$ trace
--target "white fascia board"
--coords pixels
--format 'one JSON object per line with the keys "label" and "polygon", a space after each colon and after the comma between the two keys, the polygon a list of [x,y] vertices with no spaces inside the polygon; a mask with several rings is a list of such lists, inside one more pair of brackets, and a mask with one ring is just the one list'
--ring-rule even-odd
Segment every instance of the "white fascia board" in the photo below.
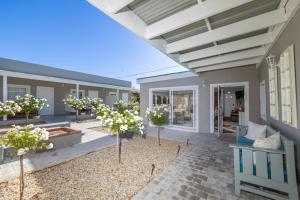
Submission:
{"label": "white fascia board", "polygon": [[196,5],[190,8],[188,8],[180,12],[170,16],[157,22],[152,24],[147,27],[146,36],[147,39],[152,39],[156,37],[169,32],[185,26],[204,19],[233,8],[252,1],[252,0],[209,0]]}
{"label": "white fascia board", "polygon": [[199,59],[217,55],[236,51],[250,48],[263,45],[272,43],[273,42],[273,38],[271,33],[267,33],[263,34],[239,40],[232,42],[227,43],[216,46],[203,49],[183,54],[180,55],[180,62],[186,62]]}
{"label": "white fascia board", "polygon": [[105,84],[92,83],[90,82],[80,81],[69,79],[60,78],[47,76],[37,75],[24,73],[18,72],[8,71],[4,70],[0,70],[0,74],[1,76],[5,75],[5,76],[18,78],[34,80],[44,81],[60,83],[71,84],[77,84],[86,86],[97,87],[115,89],[128,90],[132,90],[132,88],[128,87],[124,87],[111,85]]}
{"label": "white fascia board", "polygon": [[215,65],[204,67],[199,68],[194,71],[198,73],[203,72],[217,70],[226,69],[228,68],[239,67],[253,64],[257,64],[261,62],[262,57],[257,57],[255,58],[247,59],[239,61],[232,62],[226,63]]}
{"label": "white fascia board", "polygon": [[196,68],[204,66],[212,65],[222,63],[238,60],[250,58],[260,56],[264,56],[266,52],[264,47],[259,47],[257,48],[256,48],[239,52],[233,53],[228,54],[214,57],[205,59],[202,60],[189,63],[188,66],[190,68]]}
{"label": "white fascia board", "polygon": [[162,81],[177,79],[184,78],[193,77],[198,76],[198,75],[190,71],[185,72],[171,74],[168,74],[156,76],[143,78],[137,79],[137,83],[140,84],[144,83],[148,83]]}
{"label": "white fascia board", "polygon": [[131,3],[135,1],[133,0],[110,0],[110,6],[111,4],[110,12],[113,13],[117,13],[122,9],[129,5]]}
{"label": "white fascia board", "polygon": [[210,31],[187,38],[168,44],[167,45],[167,53],[174,53],[192,48],[203,45],[213,42],[244,34],[265,28],[272,26],[277,24],[284,23],[287,19],[285,15],[285,8],[281,8],[276,10],[244,20],[228,25],[218,28],[214,30]]}

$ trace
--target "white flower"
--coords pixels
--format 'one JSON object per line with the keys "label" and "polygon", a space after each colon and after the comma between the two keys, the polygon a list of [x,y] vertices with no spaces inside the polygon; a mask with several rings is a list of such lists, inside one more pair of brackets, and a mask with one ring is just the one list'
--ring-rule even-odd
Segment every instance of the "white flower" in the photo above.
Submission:
{"label": "white flower", "polygon": [[127,131],[128,129],[128,125],[121,125],[120,128],[121,131]]}
{"label": "white flower", "polygon": [[35,126],[33,124],[29,124],[28,126],[27,124],[27,128],[31,129]]}
{"label": "white flower", "polygon": [[26,154],[26,150],[22,148],[20,148],[19,150],[18,148],[17,155],[20,156]]}
{"label": "white flower", "polygon": [[49,150],[53,148],[53,143],[48,143],[50,144],[46,145],[46,149]]}

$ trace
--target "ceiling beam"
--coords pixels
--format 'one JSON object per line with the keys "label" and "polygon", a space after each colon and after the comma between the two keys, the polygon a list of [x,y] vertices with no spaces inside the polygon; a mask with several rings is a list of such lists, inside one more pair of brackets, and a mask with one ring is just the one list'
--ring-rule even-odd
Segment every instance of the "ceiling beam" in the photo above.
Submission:
{"label": "ceiling beam", "polygon": [[232,62],[226,63],[215,65],[204,67],[199,68],[194,71],[198,73],[209,71],[218,70],[229,68],[238,67],[254,64],[259,64],[262,58],[263,57],[257,57],[255,58],[247,59],[239,61]]}
{"label": "ceiling beam", "polygon": [[148,26],[146,32],[146,39],[152,39],[163,34],[170,32],[177,29],[193,23],[204,19],[225,11],[241,5],[253,1],[251,0],[209,0],[210,1],[205,1],[192,7],[186,9],[182,11],[159,21]]}
{"label": "ceiling beam", "polygon": [[117,13],[124,8],[134,1],[135,0],[110,0],[110,12],[115,14]]}
{"label": "ceiling beam", "polygon": [[239,52],[227,54],[210,58],[205,59],[188,63],[188,67],[191,68],[196,68],[211,65],[228,62],[244,59],[265,55],[265,48],[263,47],[260,47],[256,48]]}
{"label": "ceiling beam", "polygon": [[244,39],[239,40],[232,42],[227,43],[216,46],[203,49],[183,54],[180,55],[180,62],[186,62],[212,56],[220,55],[221,54],[228,53],[240,50],[246,49],[263,45],[268,44],[273,42],[273,38],[271,33],[264,33],[266,34],[262,34]]}
{"label": "ceiling beam", "polygon": [[210,43],[216,41],[225,39],[244,34],[258,30],[269,27],[273,25],[282,23],[286,21],[287,19],[285,15],[285,8],[281,8],[276,10],[244,20],[207,32],[193,36],[168,44],[166,48],[167,53],[174,53],[192,48]]}

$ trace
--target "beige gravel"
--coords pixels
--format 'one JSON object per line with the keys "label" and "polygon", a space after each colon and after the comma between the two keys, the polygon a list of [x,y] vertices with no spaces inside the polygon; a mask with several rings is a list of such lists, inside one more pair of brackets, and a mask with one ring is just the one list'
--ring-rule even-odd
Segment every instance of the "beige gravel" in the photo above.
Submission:
{"label": "beige gravel", "polygon": [[[103,199],[107,200],[112,199],[116,200],[125,199],[129,199],[133,196],[146,185],[176,158],[177,149],[178,144],[182,145],[181,152],[185,151],[185,144],[178,142],[165,140],[161,140],[162,146],[157,146],[157,138],[148,137],[145,139],[138,137],[123,143],[122,150],[122,163],[119,165],[117,161],[116,147],[114,146],[95,152],[90,153],[86,155],[59,165],[26,175],[25,185],[25,199],[49,199],[53,200],[58,199]],[[0,183],[0,200],[18,199],[18,179],[13,179],[7,182]],[[152,163],[157,166],[152,177],[150,176]]]}

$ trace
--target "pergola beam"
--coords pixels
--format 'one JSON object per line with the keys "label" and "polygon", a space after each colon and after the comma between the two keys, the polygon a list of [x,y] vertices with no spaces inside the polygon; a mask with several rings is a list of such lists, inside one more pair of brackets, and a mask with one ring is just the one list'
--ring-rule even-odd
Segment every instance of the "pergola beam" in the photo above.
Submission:
{"label": "pergola beam", "polygon": [[281,8],[276,10],[263,14],[244,20],[207,32],[193,36],[168,44],[166,48],[167,53],[174,53],[192,48],[203,45],[213,42],[229,38],[240,35],[259,30],[278,24],[285,22],[287,19],[285,15],[285,8]]}
{"label": "pergola beam", "polygon": [[244,59],[251,58],[259,56],[264,56],[265,54],[265,48],[263,47],[260,47],[256,48],[239,52],[233,53],[228,54],[214,57],[188,63],[188,67],[191,68],[196,68],[211,65],[217,64],[234,61]]}
{"label": "pergola beam", "polygon": [[210,1],[205,1],[192,7],[170,16],[157,22],[153,24],[149,25],[146,31],[146,39],[152,39],[163,34],[170,32],[177,29],[193,23],[207,18],[217,14],[233,8],[252,1],[252,0],[209,0]]}
{"label": "pergola beam", "polygon": [[272,43],[273,42],[273,38],[271,33],[264,33],[266,34],[262,34],[244,39],[239,40],[232,42],[227,43],[216,46],[203,49],[183,54],[180,55],[180,62],[186,62],[194,60],[201,59],[206,57],[215,56],[221,54],[228,53],[240,50],[246,49],[263,45]]}
{"label": "pergola beam", "polygon": [[259,64],[262,58],[263,57],[257,57],[255,58],[247,59],[233,62],[225,63],[204,67],[199,68],[194,71],[198,73],[209,71],[225,69],[229,68],[238,67],[254,64]]}
{"label": "pergola beam", "polygon": [[110,12],[115,14],[117,13],[124,8],[134,1],[135,0],[110,0]]}

